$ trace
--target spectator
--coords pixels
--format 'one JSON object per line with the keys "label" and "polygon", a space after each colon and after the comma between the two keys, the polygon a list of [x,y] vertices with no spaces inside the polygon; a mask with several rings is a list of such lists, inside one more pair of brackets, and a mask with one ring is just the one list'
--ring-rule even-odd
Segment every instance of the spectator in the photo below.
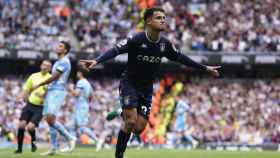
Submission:
{"label": "spectator", "polygon": [[[117,41],[123,38],[128,34],[133,34],[142,29],[141,16],[142,11],[145,6],[161,5],[167,12],[169,24],[168,31],[168,37],[176,45],[180,45],[183,52],[196,51],[224,51],[229,53],[238,52],[247,52],[251,53],[258,52],[276,52],[280,50],[280,20],[279,3],[273,0],[255,1],[246,1],[242,0],[230,1],[222,0],[196,1],[185,1],[177,0],[173,1],[161,0],[154,0],[145,2],[129,0],[128,1],[118,0],[111,0],[105,1],[101,0],[55,1],[32,0],[12,1],[0,0],[0,46],[4,47],[20,49],[53,50],[54,44],[52,41],[65,40],[69,40],[75,36],[81,51],[91,53],[102,52],[106,49],[110,48]],[[68,30],[73,30],[73,36]]]}

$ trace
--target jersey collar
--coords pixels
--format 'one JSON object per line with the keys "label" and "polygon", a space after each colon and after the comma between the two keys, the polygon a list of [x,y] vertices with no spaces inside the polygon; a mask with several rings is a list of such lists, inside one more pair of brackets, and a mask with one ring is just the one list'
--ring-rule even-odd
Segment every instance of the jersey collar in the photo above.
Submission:
{"label": "jersey collar", "polygon": [[161,37],[161,35],[157,41],[152,41],[149,37],[147,31],[145,31],[145,35],[148,41],[152,43],[158,43],[160,41]]}

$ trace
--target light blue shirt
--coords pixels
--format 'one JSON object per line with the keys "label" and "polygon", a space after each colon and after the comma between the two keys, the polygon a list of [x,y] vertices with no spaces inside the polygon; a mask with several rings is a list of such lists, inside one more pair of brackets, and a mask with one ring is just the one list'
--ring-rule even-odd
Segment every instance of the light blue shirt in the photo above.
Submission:
{"label": "light blue shirt", "polygon": [[52,69],[52,75],[57,71],[61,72],[62,73],[58,79],[54,81],[49,85],[48,90],[65,90],[66,85],[71,71],[71,65],[69,57],[67,55],[55,62]]}
{"label": "light blue shirt", "polygon": [[180,99],[177,103],[176,108],[176,113],[178,114],[175,122],[175,129],[178,131],[183,131],[187,126],[187,122],[186,118],[187,116],[187,112],[188,112],[190,107],[189,106],[185,101],[181,100]]}
{"label": "light blue shirt", "polygon": [[184,114],[188,111],[190,107],[189,106],[185,101],[181,100],[180,99],[177,103],[176,108],[176,112],[179,114]]}
{"label": "light blue shirt", "polygon": [[80,92],[80,95],[76,98],[76,102],[75,103],[76,107],[84,106],[88,106],[89,100],[90,97],[93,91],[93,89],[91,85],[87,79],[82,79],[78,81],[76,85],[76,89]]}

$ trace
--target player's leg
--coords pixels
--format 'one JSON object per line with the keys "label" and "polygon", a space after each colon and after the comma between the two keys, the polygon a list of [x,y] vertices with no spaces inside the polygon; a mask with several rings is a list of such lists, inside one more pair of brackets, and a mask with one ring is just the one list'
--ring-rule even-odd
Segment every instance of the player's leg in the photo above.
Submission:
{"label": "player's leg", "polygon": [[148,122],[148,121],[143,115],[139,114],[138,114],[135,128],[134,133],[134,134],[139,135],[142,133],[146,126]]}
{"label": "player's leg", "polygon": [[[54,129],[65,138],[68,142],[69,148],[69,152],[73,150],[75,147],[76,138],[70,134],[70,133],[60,122],[56,121],[55,116],[56,115],[50,115],[47,117],[47,121],[49,125],[49,126],[53,128],[52,130]],[[53,144],[54,145],[57,143]],[[54,137],[53,139],[55,139]],[[54,141],[55,143],[55,140]]]}
{"label": "player's leg", "polygon": [[89,105],[87,104],[83,104],[85,105],[80,105],[80,108],[79,109],[75,109],[75,121],[78,128],[80,134],[85,134],[89,136],[92,140],[97,141],[97,137],[93,131],[93,130],[88,127],[87,127],[89,120],[88,121],[89,113]]}
{"label": "player's leg", "polygon": [[62,124],[57,121],[56,120],[56,115],[59,111],[60,107],[63,105],[65,96],[66,96],[65,93],[61,93],[57,91],[48,91],[45,101],[44,106],[43,115],[46,116],[46,120],[49,126],[50,126],[50,130],[51,146],[50,150],[44,153],[41,154],[44,155],[52,155],[56,153],[58,149],[57,134],[57,132],[61,134],[63,136],[69,141],[69,145],[73,148],[74,145],[75,147],[75,141],[76,141],[75,137],[71,136],[70,134],[65,128]]}
{"label": "player's leg", "polygon": [[96,135],[93,131],[93,130],[86,126],[81,126],[79,129],[81,134],[85,134],[89,136],[92,140],[97,141],[98,140]]}
{"label": "player's leg", "polygon": [[58,131],[62,136],[66,138],[66,140],[71,141],[75,139],[76,141],[76,138],[72,136],[68,130],[59,122],[58,121],[54,121],[54,123],[50,124],[49,125]]}
{"label": "player's leg", "polygon": [[183,138],[188,141],[192,143],[194,149],[195,148],[196,148],[198,144],[199,144],[197,140],[192,137],[193,128],[191,127],[187,128],[186,128],[183,134]]}
{"label": "player's leg", "polygon": [[69,147],[69,151],[71,151],[75,148],[76,138],[77,137],[72,136],[68,130],[64,127],[65,126],[58,121],[57,121],[55,117],[52,116],[54,116],[59,112],[60,108],[63,104],[66,96],[66,92],[57,90],[58,91],[52,91],[52,92],[47,94],[47,97],[50,96],[48,101],[50,102],[48,103],[50,107],[49,109],[49,113],[51,117],[47,117],[47,121],[50,126],[55,129],[68,141]]}
{"label": "player's leg", "polygon": [[136,125],[137,117],[137,109],[133,107],[129,108],[124,108],[122,114],[124,123],[122,128],[119,132],[117,141],[116,150],[115,154],[116,158],[123,158],[123,156],[127,146],[127,142],[129,141],[131,133],[134,129]]}
{"label": "player's leg", "polygon": [[142,133],[146,126],[148,122],[151,109],[152,97],[152,89],[149,89],[141,92],[139,92],[138,101],[138,102],[140,106],[138,106],[137,111],[138,115],[137,116],[136,126],[135,127],[134,134],[137,135],[141,142],[140,136],[138,136]]}
{"label": "player's leg", "polygon": [[96,151],[100,151],[103,146],[105,142],[105,140],[107,136],[108,134],[109,136],[109,131],[102,131],[102,132],[99,137],[96,145]]}
{"label": "player's leg", "polygon": [[44,105],[44,110],[43,114],[45,117],[46,121],[48,124],[50,128],[49,127],[50,141],[50,145],[51,145],[49,150],[48,151],[41,154],[41,155],[45,156],[46,155],[52,155],[56,154],[56,153],[58,150],[58,139],[57,141],[58,134],[57,130],[51,126],[54,124],[55,120],[55,118],[56,116],[52,114],[48,114],[49,110],[49,106],[48,105]]}
{"label": "player's leg", "polygon": [[124,79],[120,81],[120,88],[119,86],[120,94],[120,103],[122,107],[122,112],[123,124],[121,130],[119,131],[116,148],[115,157],[118,158],[123,158],[124,153],[126,149],[128,140],[130,139],[131,132],[133,131],[136,124],[137,118],[138,95],[138,93],[135,87],[128,82],[128,81]]}
{"label": "player's leg", "polygon": [[140,135],[144,130],[148,122],[148,121],[147,117],[143,116],[142,114],[138,114],[137,118],[136,125],[133,132],[134,132],[134,138],[137,139],[137,140],[139,144],[140,145],[141,145],[141,141],[142,143]]}
{"label": "player's leg", "polygon": [[36,132],[35,128],[38,127],[39,124],[43,117],[42,111],[43,113],[43,107],[41,106],[33,106],[31,110],[32,110],[32,115],[33,113],[32,119],[31,117],[30,121],[27,126],[27,129],[31,137],[31,151],[34,152],[37,150],[36,141]]}
{"label": "player's leg", "polygon": [[137,109],[137,113],[138,113],[136,125],[134,133],[137,134],[141,134],[142,132],[145,128],[148,122],[151,109],[152,97],[152,90],[150,89],[151,90],[147,90],[140,92],[138,99],[139,105]]}
{"label": "player's leg", "polygon": [[31,151],[34,152],[37,150],[36,141],[35,143],[36,139],[36,130],[35,132],[36,125],[34,123],[30,122],[29,122],[27,126],[27,129],[31,137]]}
{"label": "player's leg", "polygon": [[27,104],[22,110],[22,112],[19,120],[20,120],[18,127],[17,138],[18,147],[16,151],[14,152],[17,153],[22,153],[22,149],[25,132],[25,128],[27,124],[31,118],[32,117],[32,113],[31,113],[29,105]]}
{"label": "player's leg", "polygon": [[55,128],[52,127],[55,121],[55,115],[54,115],[56,112],[56,106],[55,108],[52,104],[52,99],[55,97],[50,93],[52,92],[48,92],[44,102],[43,115],[50,128],[49,127],[50,141],[50,149],[46,152],[45,152],[40,155],[52,155],[56,153],[58,149],[58,142],[57,138],[58,134]]}
{"label": "player's leg", "polygon": [[21,120],[18,127],[17,138],[17,143],[18,145],[17,150],[13,153],[22,153],[22,149],[24,136],[26,124],[26,121],[25,120]]}
{"label": "player's leg", "polygon": [[134,133],[130,141],[130,142],[134,142],[135,140],[139,143],[141,143],[141,139],[139,134]]}

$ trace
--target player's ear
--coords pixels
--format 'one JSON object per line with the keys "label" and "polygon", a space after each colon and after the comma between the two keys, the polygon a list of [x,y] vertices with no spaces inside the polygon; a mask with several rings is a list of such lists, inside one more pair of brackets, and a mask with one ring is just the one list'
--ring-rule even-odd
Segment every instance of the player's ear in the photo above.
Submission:
{"label": "player's ear", "polygon": [[152,20],[152,17],[148,17],[150,18],[147,18],[146,23],[147,24],[151,24]]}

